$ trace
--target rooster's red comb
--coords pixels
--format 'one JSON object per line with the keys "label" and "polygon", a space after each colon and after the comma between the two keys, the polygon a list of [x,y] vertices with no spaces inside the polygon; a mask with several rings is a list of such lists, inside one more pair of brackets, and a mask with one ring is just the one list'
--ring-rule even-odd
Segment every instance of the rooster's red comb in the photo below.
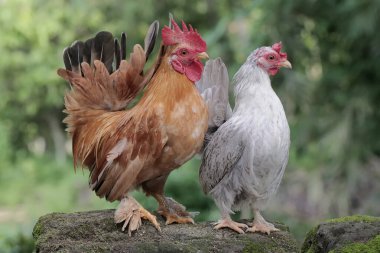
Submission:
{"label": "rooster's red comb", "polygon": [[192,29],[194,28],[190,25],[189,24],[189,29],[184,22],[183,20],[182,23],[182,31],[176,22],[172,19],[171,18],[171,22],[173,26],[173,29],[171,29],[167,26],[165,26],[162,30],[162,34],[163,44],[166,46],[177,44],[181,43],[186,44],[191,47],[195,50],[200,52],[204,52],[207,50],[207,46],[205,42],[197,31],[197,30]]}
{"label": "rooster's red comb", "polygon": [[272,45],[272,49],[276,51],[280,56],[283,59],[287,59],[287,54],[283,52],[281,52],[282,46],[282,42],[277,42],[279,43],[276,43]]}

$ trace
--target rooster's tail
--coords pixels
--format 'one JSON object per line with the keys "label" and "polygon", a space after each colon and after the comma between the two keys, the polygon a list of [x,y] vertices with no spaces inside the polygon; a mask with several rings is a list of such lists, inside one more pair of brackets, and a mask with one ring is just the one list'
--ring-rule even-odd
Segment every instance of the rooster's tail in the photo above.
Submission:
{"label": "rooster's tail", "polygon": [[135,45],[128,61],[125,60],[126,56],[126,34],[122,34],[120,43],[111,33],[103,31],[98,33],[94,38],[91,38],[84,42],[80,41],[76,41],[69,47],[64,50],[63,59],[66,69],[59,69],[57,73],[71,84],[71,90],[66,93],[65,100],[66,112],[68,115],[65,121],[69,126],[68,131],[72,132],[71,128],[76,126],[80,120],[82,124],[88,117],[92,117],[107,111],[117,111],[125,109],[128,104],[134,99],[139,91],[143,88],[153,75],[155,68],[151,68],[146,74],[143,71],[146,61],[153,50],[159,27],[158,21],[154,21],[151,25],[146,35],[144,49],[139,45]]}
{"label": "rooster's tail", "polygon": [[146,35],[144,49],[139,45],[135,45],[128,61],[126,61],[126,34],[122,34],[120,43],[110,32],[100,32],[94,37],[84,42],[76,41],[69,47],[64,50],[63,59],[66,69],[59,69],[58,74],[70,83],[71,88],[65,95],[65,112],[68,116],[63,120],[67,125],[67,130],[72,136],[74,163],[75,167],[78,161],[92,169],[95,163],[97,154],[101,152],[98,148],[99,144],[104,137],[104,133],[115,118],[117,112],[125,109],[127,105],[131,102],[153,76],[156,66],[152,67],[147,73],[143,72],[145,64],[154,47],[159,27],[158,22],[154,21],[151,25]]}

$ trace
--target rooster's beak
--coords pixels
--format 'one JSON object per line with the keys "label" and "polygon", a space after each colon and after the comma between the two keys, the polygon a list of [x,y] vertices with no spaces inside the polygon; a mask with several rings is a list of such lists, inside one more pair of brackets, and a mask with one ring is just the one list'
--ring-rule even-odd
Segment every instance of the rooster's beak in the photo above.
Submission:
{"label": "rooster's beak", "polygon": [[196,56],[200,59],[209,59],[209,57],[207,53],[205,52],[201,52],[203,53],[200,53]]}
{"label": "rooster's beak", "polygon": [[291,63],[287,60],[284,61],[280,63],[280,66],[283,67],[287,68],[292,69],[292,67]]}

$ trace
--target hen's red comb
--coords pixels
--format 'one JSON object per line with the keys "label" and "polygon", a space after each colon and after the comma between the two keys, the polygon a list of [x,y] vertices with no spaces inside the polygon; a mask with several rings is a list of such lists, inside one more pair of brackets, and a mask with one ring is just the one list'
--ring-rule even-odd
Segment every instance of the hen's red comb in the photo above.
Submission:
{"label": "hen's red comb", "polygon": [[282,47],[282,43],[281,42],[277,42],[279,43],[276,43],[272,45],[272,49],[276,51],[280,56],[283,59],[287,59],[287,54],[283,52],[281,52]]}
{"label": "hen's red comb", "polygon": [[162,34],[163,44],[166,46],[182,43],[186,44],[193,48],[197,51],[201,52],[205,52],[207,50],[207,46],[205,42],[197,31],[197,30],[192,29],[194,28],[190,25],[189,24],[189,29],[184,22],[183,20],[182,23],[182,31],[176,22],[172,18],[171,22],[173,26],[173,29],[171,29],[167,26],[165,26],[162,30]]}

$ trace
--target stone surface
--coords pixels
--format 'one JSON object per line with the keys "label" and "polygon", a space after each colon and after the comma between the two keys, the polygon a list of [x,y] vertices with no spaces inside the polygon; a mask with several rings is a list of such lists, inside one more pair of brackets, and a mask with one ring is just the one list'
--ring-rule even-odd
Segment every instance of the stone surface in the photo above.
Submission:
{"label": "stone surface", "polygon": [[282,231],[266,235],[258,233],[250,233],[241,235],[226,229],[218,230],[214,230],[210,222],[194,224],[174,224],[166,226],[161,219],[160,221],[162,233],[157,232],[152,225],[144,221],[142,227],[130,237],[127,232],[122,232],[120,224],[114,224],[113,217],[114,210],[105,210],[101,211],[84,212],[67,214],[59,213],[54,213],[46,215],[40,218],[36,224],[33,233],[34,238],[36,242],[36,253],[53,252],[199,252],[247,252],[268,253],[299,252],[295,238],[289,232],[286,226],[279,224],[274,224]]}
{"label": "stone surface", "polygon": [[380,218],[368,216],[350,216],[341,218],[330,220],[317,226],[308,233],[301,250],[302,253],[323,253],[332,252],[336,253],[340,252],[345,253],[362,253],[360,252],[369,253],[373,252],[380,253]]}

